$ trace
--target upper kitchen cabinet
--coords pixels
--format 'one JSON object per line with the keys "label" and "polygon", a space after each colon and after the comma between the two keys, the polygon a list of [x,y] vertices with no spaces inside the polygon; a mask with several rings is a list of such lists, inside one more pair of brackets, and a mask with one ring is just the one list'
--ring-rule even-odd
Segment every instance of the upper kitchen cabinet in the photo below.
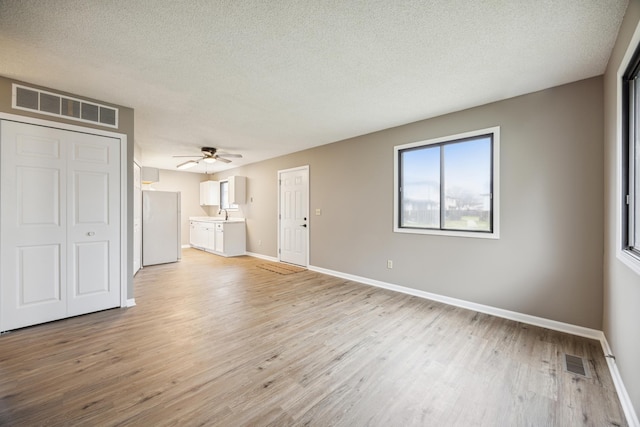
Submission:
{"label": "upper kitchen cabinet", "polygon": [[209,180],[200,183],[200,206],[218,206],[220,203],[220,187],[218,181],[213,181]]}
{"label": "upper kitchen cabinet", "polygon": [[246,204],[246,177],[242,176],[232,176],[228,178],[229,192],[229,205],[237,204]]}

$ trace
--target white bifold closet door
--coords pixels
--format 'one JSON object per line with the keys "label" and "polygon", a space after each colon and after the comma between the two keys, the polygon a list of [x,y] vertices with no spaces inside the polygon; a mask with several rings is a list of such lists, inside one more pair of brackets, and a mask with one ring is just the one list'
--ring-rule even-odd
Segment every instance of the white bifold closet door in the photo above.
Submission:
{"label": "white bifold closet door", "polygon": [[120,306],[120,139],[4,120],[0,124],[1,161],[0,166],[0,237],[0,331],[8,330]]}

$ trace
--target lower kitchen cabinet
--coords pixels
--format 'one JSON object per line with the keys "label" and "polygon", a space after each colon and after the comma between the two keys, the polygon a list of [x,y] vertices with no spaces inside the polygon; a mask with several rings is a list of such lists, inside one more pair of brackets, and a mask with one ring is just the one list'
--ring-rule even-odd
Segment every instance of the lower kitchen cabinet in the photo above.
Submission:
{"label": "lower kitchen cabinet", "polygon": [[190,221],[190,245],[195,248],[204,249],[208,246],[208,239],[206,223],[194,221]]}
{"label": "lower kitchen cabinet", "polygon": [[244,222],[235,221],[231,222],[213,221],[196,221],[192,220],[190,223],[190,243],[192,247],[226,257],[244,255],[246,252],[246,231]]}

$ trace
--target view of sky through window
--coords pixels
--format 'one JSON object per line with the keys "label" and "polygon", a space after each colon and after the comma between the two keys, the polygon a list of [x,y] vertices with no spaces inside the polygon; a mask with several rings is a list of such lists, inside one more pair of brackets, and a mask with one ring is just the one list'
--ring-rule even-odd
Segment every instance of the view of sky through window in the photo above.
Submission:
{"label": "view of sky through window", "polygon": [[[490,231],[492,138],[489,134],[473,138],[441,144],[427,145],[402,151],[401,156],[402,171],[401,178],[402,197],[401,202],[402,217],[401,226],[461,230]],[[445,224],[440,224],[443,217]]]}

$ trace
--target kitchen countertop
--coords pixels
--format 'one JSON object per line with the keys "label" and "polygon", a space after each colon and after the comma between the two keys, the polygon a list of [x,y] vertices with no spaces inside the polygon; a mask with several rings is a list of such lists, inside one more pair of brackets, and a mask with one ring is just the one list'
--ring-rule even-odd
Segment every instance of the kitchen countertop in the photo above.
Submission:
{"label": "kitchen countertop", "polygon": [[189,217],[190,222],[191,221],[204,222],[215,222],[226,223],[245,222],[245,218],[236,218],[230,217],[226,220],[222,217]]}

